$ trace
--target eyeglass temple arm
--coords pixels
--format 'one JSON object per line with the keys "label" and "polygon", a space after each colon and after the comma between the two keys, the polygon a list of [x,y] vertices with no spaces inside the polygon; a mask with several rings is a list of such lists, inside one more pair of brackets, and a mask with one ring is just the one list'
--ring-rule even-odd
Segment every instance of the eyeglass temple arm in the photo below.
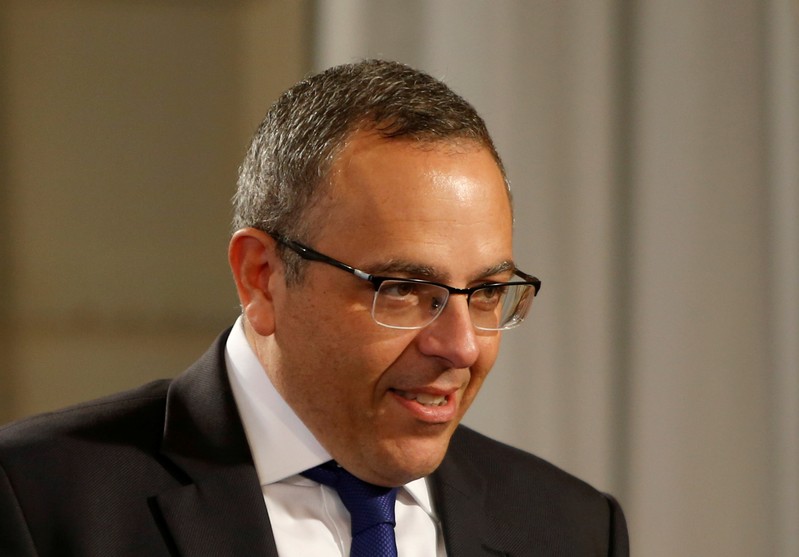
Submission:
{"label": "eyeglass temple arm", "polygon": [[518,269],[515,269],[514,272],[516,275],[528,282],[532,283],[534,287],[535,291],[535,295],[537,295],[541,288],[541,280]]}
{"label": "eyeglass temple arm", "polygon": [[276,234],[273,234],[275,240],[297,253],[301,258],[312,261],[316,261],[325,263],[350,273],[362,279],[371,281],[372,275],[325,255],[318,252],[304,245]]}

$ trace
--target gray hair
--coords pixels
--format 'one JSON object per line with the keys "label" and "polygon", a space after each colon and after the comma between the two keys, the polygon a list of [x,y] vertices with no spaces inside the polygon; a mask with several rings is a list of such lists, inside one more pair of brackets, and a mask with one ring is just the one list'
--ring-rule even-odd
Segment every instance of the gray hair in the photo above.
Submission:
{"label": "gray hair", "polygon": [[[471,141],[489,150],[507,183],[504,167],[483,120],[471,105],[440,81],[424,73],[399,63],[379,60],[368,60],[357,63],[337,66],[303,80],[282,94],[270,108],[254,136],[245,159],[239,170],[238,188],[233,200],[234,209],[233,230],[251,226],[270,234],[278,234],[300,241],[309,241],[315,223],[308,222],[309,210],[322,195],[332,163],[351,135],[358,130],[375,130],[385,139],[404,138],[424,143],[448,142],[462,140]],[[300,281],[301,259],[289,250],[282,250],[288,283]]]}

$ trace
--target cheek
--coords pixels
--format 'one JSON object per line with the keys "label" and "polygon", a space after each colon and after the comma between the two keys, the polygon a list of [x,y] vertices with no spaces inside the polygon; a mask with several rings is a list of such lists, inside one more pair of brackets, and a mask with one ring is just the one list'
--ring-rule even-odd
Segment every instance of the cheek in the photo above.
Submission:
{"label": "cheek", "polygon": [[474,399],[493,366],[497,357],[499,349],[499,335],[495,338],[487,338],[481,345],[480,356],[471,369],[471,374],[469,383],[464,395],[464,412]]}
{"label": "cheek", "polygon": [[413,337],[409,334],[379,326],[372,319],[369,307],[365,306],[362,300],[347,300],[338,298],[334,303],[310,299],[292,301],[294,309],[277,332],[277,337],[282,340],[281,351],[288,356],[290,373],[298,373],[303,376],[302,383],[316,382],[315,391],[327,387],[328,395],[346,399],[358,398],[362,403],[374,395],[380,378],[405,351]]}

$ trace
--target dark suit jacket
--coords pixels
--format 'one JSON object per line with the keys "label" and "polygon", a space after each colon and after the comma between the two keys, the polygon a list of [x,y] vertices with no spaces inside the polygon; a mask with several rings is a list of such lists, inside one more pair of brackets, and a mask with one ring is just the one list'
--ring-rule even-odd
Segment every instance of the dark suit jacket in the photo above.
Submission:
{"label": "dark suit jacket", "polygon": [[[226,375],[223,335],[199,361],[175,380],[155,382],[129,392],[18,422],[0,430],[0,554],[4,557],[55,556],[277,556],[275,545],[257,476]],[[449,557],[502,556],[628,556],[627,532],[623,514],[615,501],[544,461],[462,427],[455,433],[445,460],[431,478],[434,505],[441,519]]]}

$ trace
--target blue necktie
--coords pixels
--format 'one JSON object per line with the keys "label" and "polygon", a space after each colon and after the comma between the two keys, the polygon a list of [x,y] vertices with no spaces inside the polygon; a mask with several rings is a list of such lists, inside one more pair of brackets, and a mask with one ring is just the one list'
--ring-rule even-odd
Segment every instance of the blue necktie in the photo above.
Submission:
{"label": "blue necktie", "polygon": [[352,540],[350,557],[397,557],[397,551],[394,531],[395,515],[394,511],[397,488],[382,487],[362,481],[339,466],[333,460],[306,471],[301,475],[335,489],[351,516],[351,526]]}

